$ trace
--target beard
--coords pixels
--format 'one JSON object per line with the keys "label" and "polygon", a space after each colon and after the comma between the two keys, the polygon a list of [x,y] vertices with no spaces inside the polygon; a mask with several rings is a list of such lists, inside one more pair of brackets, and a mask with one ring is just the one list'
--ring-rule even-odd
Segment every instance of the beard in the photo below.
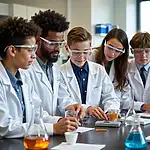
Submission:
{"label": "beard", "polygon": [[[53,50],[52,52],[48,52],[48,50],[46,50],[43,44],[43,42],[40,49],[42,56],[43,57],[47,60],[48,60],[48,62],[54,63],[58,61],[59,53],[59,51],[57,50]],[[56,52],[58,52],[58,55],[54,56],[52,54]]]}

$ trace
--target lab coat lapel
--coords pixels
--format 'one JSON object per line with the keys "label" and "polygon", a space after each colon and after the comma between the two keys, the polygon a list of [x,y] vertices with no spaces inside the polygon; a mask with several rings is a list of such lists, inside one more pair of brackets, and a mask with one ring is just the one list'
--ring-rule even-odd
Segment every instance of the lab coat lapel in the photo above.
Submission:
{"label": "lab coat lapel", "polygon": [[22,89],[24,101],[25,109],[25,113],[26,121],[29,122],[31,118],[31,114],[30,109],[31,111],[30,107],[31,109],[31,102],[30,104],[31,100],[32,102],[31,95],[29,92],[29,87],[27,83],[26,81],[25,83],[24,77],[22,77],[23,85],[22,84]]}
{"label": "lab coat lapel", "polygon": [[[33,68],[34,68],[37,74],[39,77],[38,78],[49,88],[52,93],[53,93],[53,91],[50,84],[48,79],[46,75],[43,71],[37,60],[35,60],[33,64]],[[34,67],[34,66],[35,66],[36,67]]]}
{"label": "lab coat lapel", "polygon": [[135,62],[132,64],[131,71],[133,74],[135,80],[138,80],[136,81],[140,83],[142,87],[144,87],[143,84],[142,80],[140,76],[140,74],[136,66]]}
{"label": "lab coat lapel", "polygon": [[78,82],[74,73],[71,65],[70,60],[69,60],[66,65],[67,78],[69,78],[70,82],[69,84],[72,86],[70,86],[71,88],[71,92],[72,90],[75,94],[77,98],[78,96],[78,100],[79,98],[81,102],[81,96],[79,87]]}
{"label": "lab coat lapel", "polygon": [[88,61],[89,69],[88,80],[87,89],[86,102],[87,104],[89,100],[90,101],[91,101],[92,95],[91,96],[92,88],[93,90],[95,83],[94,85],[95,81],[94,83],[95,79],[95,76],[97,72],[96,71],[94,67],[93,68],[93,64]]}

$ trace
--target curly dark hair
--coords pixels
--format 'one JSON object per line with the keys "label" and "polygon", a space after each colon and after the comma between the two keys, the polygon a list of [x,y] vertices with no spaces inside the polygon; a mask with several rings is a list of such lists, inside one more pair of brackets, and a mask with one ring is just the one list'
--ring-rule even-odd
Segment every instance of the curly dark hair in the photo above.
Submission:
{"label": "curly dark hair", "polygon": [[42,37],[46,37],[48,33],[48,31],[62,32],[66,31],[69,27],[69,25],[70,23],[66,21],[66,17],[65,17],[61,14],[58,13],[53,10],[49,10],[51,9],[44,11],[39,11],[38,15],[36,12],[35,15],[31,17],[31,22],[33,22],[39,26],[42,30]]}
{"label": "curly dark hair", "polygon": [[5,53],[4,50],[7,46],[14,45],[21,45],[25,44],[25,40],[30,37],[36,37],[40,35],[41,34],[41,30],[40,27],[39,27],[33,23],[29,22],[26,20],[20,17],[20,18],[15,17],[13,18],[11,17],[6,20],[0,23],[0,55],[3,59],[6,55],[6,51]]}

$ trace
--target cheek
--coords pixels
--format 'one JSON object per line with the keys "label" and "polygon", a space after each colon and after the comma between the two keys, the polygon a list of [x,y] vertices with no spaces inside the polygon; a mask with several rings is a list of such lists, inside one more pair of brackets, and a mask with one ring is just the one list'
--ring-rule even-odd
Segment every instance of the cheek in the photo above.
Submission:
{"label": "cheek", "polygon": [[116,54],[114,59],[115,59],[120,56],[120,52],[119,54]]}
{"label": "cheek", "polygon": [[108,53],[106,49],[104,49],[104,56],[106,57]]}
{"label": "cheek", "polygon": [[82,57],[86,60],[87,60],[89,56],[88,55],[86,56]]}
{"label": "cheek", "polygon": [[150,55],[148,55],[147,59],[148,57],[148,61],[150,61]]}

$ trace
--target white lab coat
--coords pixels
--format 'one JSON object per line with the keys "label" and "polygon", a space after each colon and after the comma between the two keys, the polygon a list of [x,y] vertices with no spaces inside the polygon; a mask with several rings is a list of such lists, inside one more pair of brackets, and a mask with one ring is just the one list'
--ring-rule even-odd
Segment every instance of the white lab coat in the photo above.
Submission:
{"label": "white lab coat", "polygon": [[[83,104],[83,105],[85,109],[90,106],[101,106],[101,103],[104,107],[104,111],[106,112],[110,109],[117,109],[119,110],[120,105],[120,101],[116,96],[112,83],[106,72],[104,67],[98,64],[88,61],[89,67],[88,83],[87,87],[86,104]],[[67,87],[66,91],[67,91],[71,98],[76,102],[82,104],[81,96],[79,87],[78,82],[74,73],[69,59],[65,64],[61,66],[61,84],[62,84]]]}
{"label": "white lab coat", "polygon": [[[123,91],[121,91],[115,88],[117,84],[117,81],[115,79],[114,74],[115,76],[114,63],[112,63],[112,65],[110,69],[109,76],[114,86],[115,90],[115,92],[117,96],[120,100],[120,107],[121,111],[123,109],[128,109],[130,104],[131,104],[131,88],[129,84],[126,84],[128,85],[124,87]],[[95,49],[92,51],[92,53],[89,58],[89,60],[94,61],[92,62],[96,62],[96,55],[98,51],[99,50]]]}
{"label": "white lab coat", "polygon": [[146,82],[145,88],[144,88],[142,80],[140,76],[140,74],[134,60],[133,60],[129,63],[129,67],[128,76],[131,87],[133,89],[134,93],[135,100],[134,105],[134,109],[136,110],[140,110],[141,106],[145,103],[149,103],[150,105],[150,73],[148,73],[148,76]]}
{"label": "white lab coat", "polygon": [[57,63],[53,63],[53,91],[51,85],[46,75],[39,64],[37,60],[36,59],[27,71],[28,72],[31,79],[34,85],[35,91],[36,91],[43,102],[43,106],[44,110],[48,112],[49,114],[50,115],[57,120],[61,117],[59,117],[55,115],[60,115],[60,111],[62,115],[63,113],[64,115],[64,109],[69,105],[74,104],[70,102],[72,101],[62,101],[58,99],[58,93],[60,81],[60,67]]}
{"label": "white lab coat", "polygon": [[[21,77],[23,82],[22,89],[24,99],[25,107],[26,119],[26,123],[23,123],[23,114],[20,102],[14,89],[11,84],[11,82],[8,76],[6,71],[1,62],[0,63],[0,136],[9,138],[13,138],[22,137],[24,136],[26,131],[27,131],[28,124],[31,119],[32,111],[31,113],[32,109],[31,103],[33,103],[35,107],[35,120],[39,121],[38,120],[39,112],[39,108],[41,104],[41,100],[35,92],[31,81],[29,77],[21,71]],[[48,113],[44,112],[43,117],[44,122],[48,132],[48,134],[52,135],[53,133],[53,124],[51,124],[55,122],[55,120],[53,120],[53,117],[49,116]]]}

